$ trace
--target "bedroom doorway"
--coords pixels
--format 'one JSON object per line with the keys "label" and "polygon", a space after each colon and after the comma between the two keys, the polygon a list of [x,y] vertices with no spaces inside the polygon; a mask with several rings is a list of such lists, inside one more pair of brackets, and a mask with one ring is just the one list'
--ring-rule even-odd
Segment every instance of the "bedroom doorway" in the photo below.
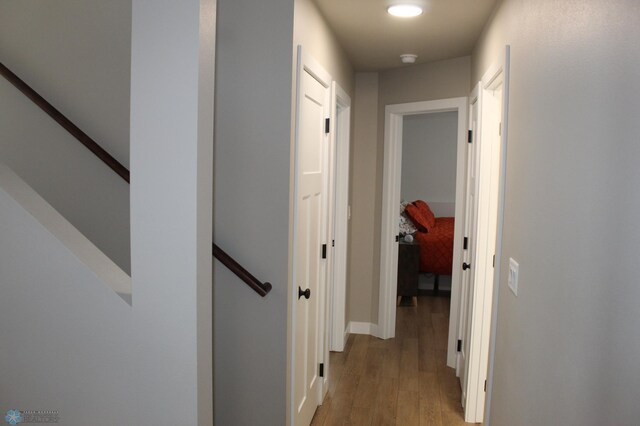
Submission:
{"label": "bedroom doorway", "polygon": [[[449,296],[451,287],[453,226],[455,210],[457,135],[458,111],[447,111],[403,116],[400,224],[398,294],[402,299],[400,306],[414,305],[414,296]],[[403,211],[404,207],[419,200],[418,205],[426,210],[433,222],[424,224],[425,228],[430,228],[426,234],[423,229],[418,230],[410,213]],[[408,209],[416,212],[414,206]],[[448,257],[442,253],[449,253]]]}
{"label": "bedroom doorway", "polygon": [[385,107],[385,130],[383,186],[383,199],[381,241],[380,292],[378,318],[378,337],[385,339],[394,337],[396,325],[396,302],[398,259],[398,209],[401,199],[402,153],[403,126],[404,118],[418,115],[448,112],[457,112],[457,142],[455,184],[455,208],[453,216],[455,217],[453,258],[449,328],[447,343],[447,365],[455,368],[457,335],[462,244],[464,203],[462,198],[464,194],[464,179],[465,175],[468,102],[466,97],[440,100],[391,105]]}

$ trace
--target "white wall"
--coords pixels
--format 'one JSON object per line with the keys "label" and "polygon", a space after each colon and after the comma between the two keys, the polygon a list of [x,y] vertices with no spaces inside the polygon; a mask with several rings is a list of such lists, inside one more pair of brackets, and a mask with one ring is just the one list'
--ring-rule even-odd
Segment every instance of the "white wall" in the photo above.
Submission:
{"label": "white wall", "polygon": [[[546,424],[637,424],[639,414],[637,396],[640,392],[640,371],[636,354],[640,353],[637,271],[640,237],[637,214],[640,209],[640,170],[636,164],[640,154],[638,115],[640,111],[640,45],[640,3],[633,1],[547,1],[505,0],[473,52],[473,82],[477,80],[506,44],[511,44],[511,66],[505,218],[498,315],[494,383],[490,422],[492,426]],[[518,297],[507,288],[507,267],[510,256],[520,263]]]}
{"label": "white wall", "polygon": [[212,256],[211,239],[212,195],[215,32],[215,0],[173,0],[160,3],[154,0],[135,0],[132,13],[131,127],[131,212],[132,234],[133,323],[137,348],[135,401],[139,408],[128,421],[132,424],[168,424],[213,425],[212,328]]}
{"label": "white wall", "polygon": [[[53,2],[42,0],[27,0],[19,2],[0,1],[0,61],[11,69],[122,163],[129,165],[129,115],[131,0],[101,1],[82,1],[64,0]],[[130,272],[129,215],[129,189],[126,183],[4,79],[0,76],[0,160],[11,166],[14,170],[126,272]]]}
{"label": "white wall", "polygon": [[[73,253],[75,247],[86,248],[89,243],[29,188],[0,166],[0,324],[0,338],[4,347],[0,354],[0,411],[4,414],[9,409],[32,410],[58,410],[61,424],[73,426],[117,424],[134,412],[136,405],[132,377],[136,377],[136,343],[131,329],[133,309],[99,278],[101,268],[115,268],[106,258],[94,257],[98,269],[92,269]],[[66,246],[55,235],[62,235],[74,244]]]}
{"label": "white wall", "polygon": [[436,216],[453,216],[455,212],[455,196],[457,137],[457,112],[442,112],[444,113],[422,114],[403,117],[401,199],[406,201],[423,200],[429,204]]}
{"label": "white wall", "polygon": [[214,315],[215,423],[221,425],[266,425],[281,426],[285,424],[286,396],[287,325],[289,253],[289,224],[293,19],[293,2],[286,0],[218,0],[216,93],[214,241],[258,278],[272,283],[274,289],[263,299],[217,261],[214,266]]}

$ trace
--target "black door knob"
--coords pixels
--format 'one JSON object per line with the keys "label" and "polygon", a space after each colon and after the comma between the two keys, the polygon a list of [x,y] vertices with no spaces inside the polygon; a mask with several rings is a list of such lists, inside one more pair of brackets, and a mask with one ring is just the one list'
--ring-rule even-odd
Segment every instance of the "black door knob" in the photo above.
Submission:
{"label": "black door knob", "polygon": [[298,298],[299,299],[304,296],[306,298],[304,299],[309,299],[311,294],[310,288],[309,290],[307,287],[307,289],[303,291],[301,288],[302,287],[299,287]]}
{"label": "black door knob", "polygon": [[462,268],[464,270],[470,269],[471,268],[471,264],[463,263]]}

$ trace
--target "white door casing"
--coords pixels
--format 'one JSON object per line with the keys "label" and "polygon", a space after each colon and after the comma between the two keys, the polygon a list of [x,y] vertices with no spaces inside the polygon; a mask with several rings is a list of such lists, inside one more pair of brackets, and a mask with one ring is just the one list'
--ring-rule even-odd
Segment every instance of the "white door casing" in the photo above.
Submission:
{"label": "white door casing", "polygon": [[498,303],[502,250],[502,241],[504,217],[507,159],[509,116],[510,55],[510,45],[505,45],[504,56],[500,57],[494,66],[484,76],[488,78],[482,80],[491,88],[493,77],[500,75],[502,86],[501,95],[500,158],[498,184],[497,219],[496,232],[495,259],[495,266],[492,286],[493,292],[489,324],[488,323],[490,337],[487,357],[487,384],[485,396],[484,425],[489,426],[493,385],[493,373],[497,319]]}
{"label": "white door casing", "polygon": [[333,208],[329,209],[330,215],[333,219],[333,225],[329,228],[334,232],[329,241],[335,242],[330,258],[330,307],[329,314],[330,338],[329,347],[331,351],[343,352],[346,341],[346,296],[348,224],[349,181],[351,100],[344,90],[334,81],[332,85],[331,130],[331,144],[334,154],[331,163],[335,175],[334,184],[329,186],[334,189],[334,194],[331,198],[334,202]]}
{"label": "white door casing", "polygon": [[[295,136],[294,217],[292,293],[292,362],[290,376],[291,384],[292,410],[290,424],[298,426],[306,426],[310,423],[316,408],[320,404],[323,392],[323,384],[319,374],[319,366],[323,361],[328,369],[328,359],[324,360],[326,296],[326,261],[322,259],[322,245],[327,243],[327,173],[329,138],[325,130],[325,121],[330,115],[330,86],[331,76],[299,46],[298,50],[297,99]],[[299,291],[310,291],[309,299],[304,296],[299,297]]]}
{"label": "white door casing", "polygon": [[398,243],[394,240],[398,233],[398,210],[400,199],[402,144],[402,116],[450,111],[458,111],[457,139],[456,205],[455,209],[454,250],[451,297],[451,308],[447,357],[447,365],[455,368],[457,339],[460,280],[462,257],[463,211],[466,161],[467,115],[467,97],[440,100],[389,105],[385,109],[385,130],[383,176],[382,216],[381,237],[379,306],[377,331],[376,336],[384,339],[395,337]]}

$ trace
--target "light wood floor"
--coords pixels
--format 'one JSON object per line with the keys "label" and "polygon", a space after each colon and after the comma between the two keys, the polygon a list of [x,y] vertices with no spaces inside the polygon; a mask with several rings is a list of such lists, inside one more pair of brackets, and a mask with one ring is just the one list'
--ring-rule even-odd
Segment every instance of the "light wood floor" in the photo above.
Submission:
{"label": "light wood floor", "polygon": [[330,353],[330,388],[322,406],[318,407],[311,426],[330,425],[400,425],[404,426],[435,425],[439,426],[464,425],[461,403],[461,389],[453,369],[446,367],[446,355],[450,298],[420,296],[416,307],[397,307],[396,338],[384,340],[365,335],[350,335],[344,353]]}

